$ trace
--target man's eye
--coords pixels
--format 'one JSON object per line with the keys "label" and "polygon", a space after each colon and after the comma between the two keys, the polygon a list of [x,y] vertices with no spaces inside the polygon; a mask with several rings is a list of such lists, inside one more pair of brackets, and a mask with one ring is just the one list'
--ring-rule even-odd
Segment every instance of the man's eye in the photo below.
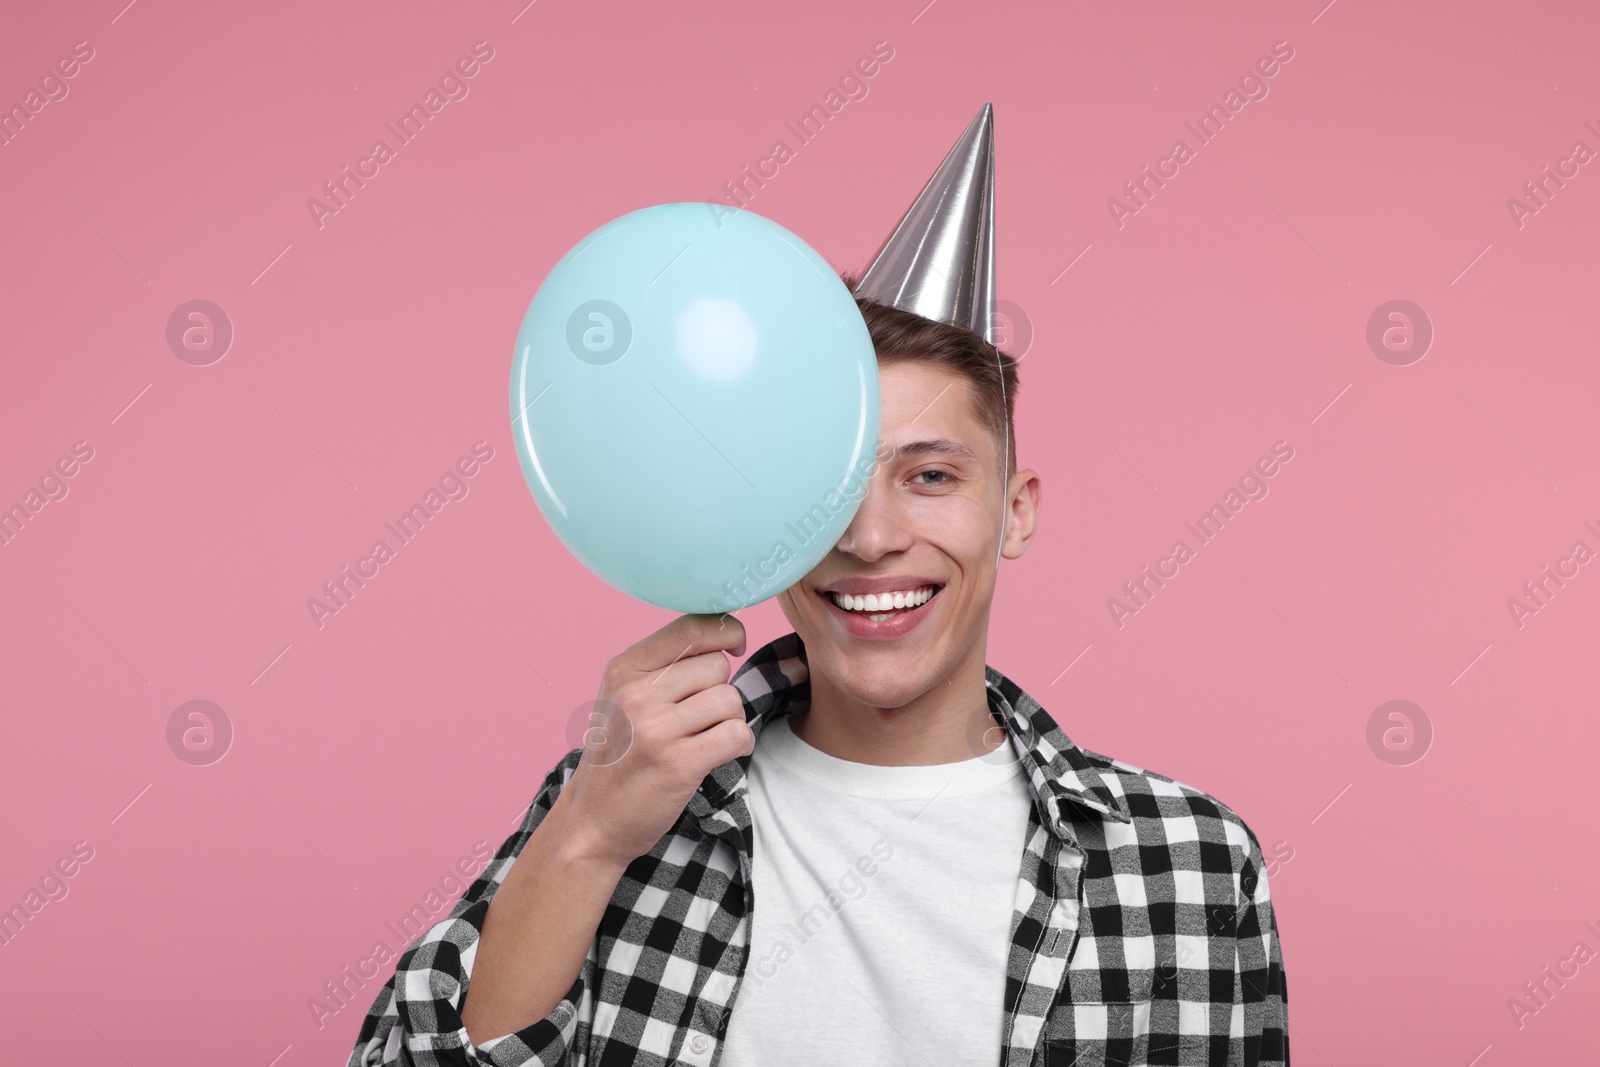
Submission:
{"label": "man's eye", "polygon": [[920,478],[927,476],[934,476],[939,480],[923,482],[924,485],[941,485],[951,480],[951,476],[946,472],[941,470],[932,469],[919,472],[913,476],[914,480]]}

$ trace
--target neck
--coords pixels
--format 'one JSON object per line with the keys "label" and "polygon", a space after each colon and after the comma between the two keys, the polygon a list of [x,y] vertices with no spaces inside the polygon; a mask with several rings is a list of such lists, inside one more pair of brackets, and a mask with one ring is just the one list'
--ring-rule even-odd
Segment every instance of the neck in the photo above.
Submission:
{"label": "neck", "polygon": [[810,674],[810,709],[790,716],[790,729],[807,744],[835,758],[857,763],[890,766],[930,766],[964,761],[983,755],[1007,741],[989,710],[985,670],[985,641],[981,637],[952,669],[938,676],[932,688],[897,708],[879,708],[848,695],[813,664]]}

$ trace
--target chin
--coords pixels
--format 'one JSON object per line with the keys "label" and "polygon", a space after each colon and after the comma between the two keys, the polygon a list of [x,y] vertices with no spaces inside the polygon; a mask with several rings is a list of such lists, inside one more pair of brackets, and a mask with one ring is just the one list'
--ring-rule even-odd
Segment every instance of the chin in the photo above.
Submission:
{"label": "chin", "polygon": [[889,709],[903,707],[944,681],[938,671],[915,649],[901,642],[890,647],[857,649],[848,655],[829,645],[815,647],[808,644],[808,658],[812,671],[824,673],[836,687],[853,700],[872,707]]}

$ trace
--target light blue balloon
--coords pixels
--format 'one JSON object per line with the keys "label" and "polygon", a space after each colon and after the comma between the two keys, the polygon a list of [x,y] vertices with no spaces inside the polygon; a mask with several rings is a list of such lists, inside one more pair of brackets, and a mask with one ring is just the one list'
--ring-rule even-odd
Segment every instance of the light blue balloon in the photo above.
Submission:
{"label": "light blue balloon", "polygon": [[517,341],[510,386],[513,432],[523,473],[541,512],[569,551],[604,581],[642,601],[683,613],[709,614],[741,609],[780,593],[809,572],[840,538],[866,494],[880,431],[879,377],[870,335],[850,292],[823,258],[790,231],[755,213],[707,203],[671,203],[629,212],[587,235],[556,264],[528,307]]}

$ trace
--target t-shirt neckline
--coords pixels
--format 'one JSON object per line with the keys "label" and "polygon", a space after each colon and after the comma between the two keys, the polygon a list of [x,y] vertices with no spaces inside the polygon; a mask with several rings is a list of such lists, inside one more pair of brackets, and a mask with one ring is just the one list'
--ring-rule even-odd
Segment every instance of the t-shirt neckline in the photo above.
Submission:
{"label": "t-shirt neckline", "polygon": [[991,752],[956,762],[923,766],[891,766],[859,763],[840,759],[816,748],[793,733],[787,714],[770,723],[761,732],[758,745],[762,761],[768,761],[814,785],[836,793],[872,799],[907,800],[972,796],[997,789],[1023,773],[1010,737]]}

